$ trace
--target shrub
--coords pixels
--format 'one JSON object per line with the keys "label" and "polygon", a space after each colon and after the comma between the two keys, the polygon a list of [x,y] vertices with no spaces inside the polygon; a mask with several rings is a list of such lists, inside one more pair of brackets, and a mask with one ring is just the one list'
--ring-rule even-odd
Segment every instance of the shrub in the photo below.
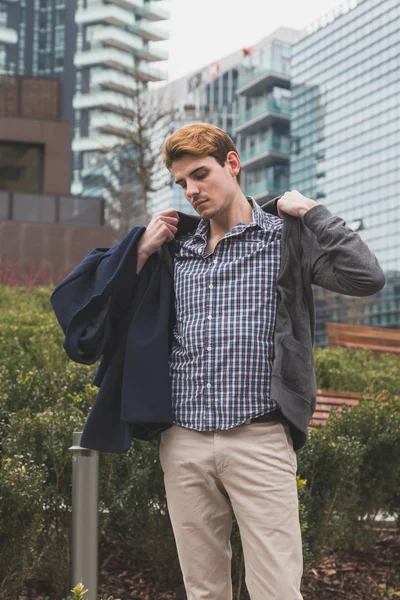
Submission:
{"label": "shrub", "polygon": [[24,455],[18,454],[11,456],[3,457],[1,461],[0,482],[0,598],[18,598],[21,587],[21,580],[28,579],[34,572],[36,564],[39,559],[36,552],[37,542],[43,523],[43,492],[47,475],[46,468],[37,464],[28,453]]}
{"label": "shrub", "polygon": [[393,394],[399,394],[399,382],[400,360],[398,356],[384,353],[376,356],[368,350],[360,350],[337,347],[329,347],[324,349],[318,348],[314,350],[317,384],[320,389],[333,390],[343,390],[351,392],[358,392],[364,394],[380,394],[384,389]]}
{"label": "shrub", "polygon": [[[82,428],[97,391],[91,384],[96,367],[71,363],[62,347],[63,335],[49,304],[50,290],[45,288],[28,289],[0,287],[0,508],[3,518],[0,528],[0,596],[6,600],[15,600],[29,580],[42,579],[49,583],[51,600],[67,596],[70,590],[71,496],[72,432]],[[305,560],[323,545],[352,547],[367,542],[371,519],[380,510],[392,515],[399,511],[400,469],[400,403],[390,396],[398,391],[400,359],[392,356],[373,357],[370,353],[336,348],[315,351],[318,387],[386,395],[387,402],[366,400],[352,410],[331,416],[326,426],[310,433],[308,443],[298,456],[299,470],[298,486]],[[169,585],[181,579],[172,530],[167,512],[162,473],[159,465],[157,443],[135,442],[125,455],[100,455],[100,539],[114,537],[127,543],[134,556],[148,558],[153,567],[154,576]],[[233,576],[236,590],[240,584],[242,560],[238,531],[234,527],[233,544]],[[242,600],[246,595],[243,585]]]}
{"label": "shrub", "polygon": [[351,410],[347,406],[342,413],[331,413],[326,425],[311,432],[307,444],[299,454],[299,475],[308,482],[305,488],[308,524],[305,540],[314,553],[322,546],[354,548],[363,546],[369,542],[374,533],[371,529],[372,520],[381,512],[388,515],[397,515],[399,511],[400,469],[400,401],[386,396],[386,401],[366,399]]}
{"label": "shrub", "polygon": [[132,553],[149,559],[157,579],[169,585],[181,579],[174,538],[168,514],[162,472],[158,457],[158,444],[154,442],[143,442],[134,440],[129,451],[123,455],[107,454],[100,455],[100,498],[102,509],[102,530],[121,539],[131,547]]}

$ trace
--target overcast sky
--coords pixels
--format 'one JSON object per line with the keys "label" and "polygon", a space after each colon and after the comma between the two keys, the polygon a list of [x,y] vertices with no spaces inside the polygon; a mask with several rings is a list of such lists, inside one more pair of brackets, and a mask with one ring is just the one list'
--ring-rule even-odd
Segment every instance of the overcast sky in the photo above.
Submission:
{"label": "overcast sky", "polygon": [[[281,26],[302,29],[344,2],[336,0],[192,0],[168,0],[160,3],[160,8],[164,6],[171,11],[170,21],[166,23],[170,34],[169,41],[161,44],[169,50],[170,61],[159,66],[168,70],[170,81],[217,60],[230,53],[245,47],[251,46]],[[163,21],[154,25],[163,26]]]}

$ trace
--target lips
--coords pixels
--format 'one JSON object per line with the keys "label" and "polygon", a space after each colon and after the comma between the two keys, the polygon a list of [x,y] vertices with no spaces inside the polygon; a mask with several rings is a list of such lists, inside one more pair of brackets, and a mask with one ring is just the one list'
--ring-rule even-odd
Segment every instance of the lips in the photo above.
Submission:
{"label": "lips", "polygon": [[197,209],[198,207],[208,201],[206,200],[201,200],[199,201],[194,204],[194,208]]}

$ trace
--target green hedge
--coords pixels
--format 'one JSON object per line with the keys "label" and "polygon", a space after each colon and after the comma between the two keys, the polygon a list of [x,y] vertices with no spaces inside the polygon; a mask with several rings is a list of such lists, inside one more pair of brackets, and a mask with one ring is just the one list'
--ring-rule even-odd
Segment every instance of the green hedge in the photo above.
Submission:
{"label": "green hedge", "polygon": [[[48,288],[9,288],[2,286],[0,290],[0,512],[0,599],[13,600],[22,593],[28,580],[46,580],[53,591],[51,600],[64,598],[70,589],[71,513],[71,455],[72,431],[81,430],[98,389],[90,384],[96,368],[71,363],[62,348],[63,334],[50,308]],[[307,559],[324,547],[352,547],[368,544],[371,533],[370,521],[379,510],[395,515],[399,510],[400,470],[400,405],[391,396],[398,391],[400,359],[390,356],[374,357],[366,352],[329,348],[316,351],[316,367],[319,387],[386,395],[386,402],[367,400],[341,416],[333,415],[325,427],[310,434],[308,444],[299,454],[299,496],[305,555]],[[124,540],[131,549],[132,555],[150,560],[156,577],[168,587],[181,580],[172,531],[168,516],[156,443],[135,442],[125,455],[100,455],[100,535]],[[234,528],[233,545],[233,576],[236,589],[241,580],[242,560],[238,531]],[[243,584],[241,599],[248,598]]]}
{"label": "green hedge", "polygon": [[329,390],[345,390],[351,392],[357,392],[365,394],[381,394],[384,389],[393,395],[400,394],[399,373],[400,358],[396,355],[386,354],[375,356],[368,350],[358,350],[336,347],[330,347],[322,349],[318,348],[314,350],[317,382],[319,388]]}

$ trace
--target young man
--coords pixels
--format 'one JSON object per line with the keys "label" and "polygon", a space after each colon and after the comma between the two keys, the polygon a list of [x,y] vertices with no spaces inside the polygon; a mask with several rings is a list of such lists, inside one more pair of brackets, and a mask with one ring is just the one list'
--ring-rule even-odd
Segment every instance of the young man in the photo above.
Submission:
{"label": "young man", "polygon": [[163,143],[164,161],[200,218],[169,210],[156,214],[147,228],[134,228],[115,248],[94,250],[53,292],[52,304],[66,335],[64,346],[71,359],[89,364],[104,355],[94,382],[100,389],[82,437],[82,446],[120,453],[129,447],[131,436],[149,440],[161,432],[160,458],[165,477],[167,500],[188,599],[231,600],[231,506],[239,524],[245,560],[247,586],[252,600],[301,600],[302,555],[296,484],[296,451],[304,445],[309,421],[315,408],[316,388],[312,350],[314,319],[311,284],[349,295],[361,296],[376,293],[386,281],[376,259],[357,234],[321,205],[293,190],[261,207],[240,189],[240,157],[229,135],[212,125],[200,123],[182,127]]}

